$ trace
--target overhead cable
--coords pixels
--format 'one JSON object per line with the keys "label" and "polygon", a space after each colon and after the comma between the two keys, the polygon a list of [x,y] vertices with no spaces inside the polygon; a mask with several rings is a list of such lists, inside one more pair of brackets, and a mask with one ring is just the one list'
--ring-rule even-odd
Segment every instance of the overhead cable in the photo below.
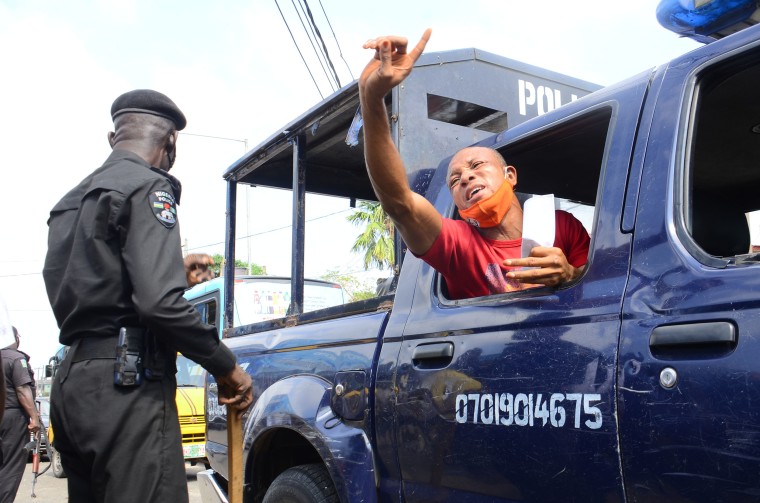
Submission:
{"label": "overhead cable", "polygon": [[[263,235],[269,233],[292,228],[292,225],[287,225],[243,236],[238,236],[235,240],[237,241]],[[310,222],[326,218],[353,210],[352,208],[345,209],[305,220],[305,222]],[[225,242],[224,241],[193,247],[188,249],[188,251],[201,249],[224,244]]]}
{"label": "overhead cable", "polygon": [[305,7],[311,24],[316,32],[316,35],[320,42],[327,61],[332,71],[335,80],[339,89],[341,86],[340,81],[336,70],[330,58],[329,53],[319,30],[315,22],[307,0],[302,0]]}
{"label": "overhead cable", "polygon": [[[297,7],[295,0],[291,0],[292,3],[304,31],[309,41],[331,89],[332,91],[336,90],[323,60],[324,56],[320,56],[320,50],[315,45],[315,41],[312,37],[317,38],[313,33],[313,28],[309,22],[309,25],[312,30],[312,34],[309,33],[309,28],[307,28],[301,13],[303,10],[303,6],[299,3]],[[307,17],[304,11],[303,17]],[[300,6],[301,11],[298,10]]]}
{"label": "overhead cable", "polygon": [[303,62],[306,67],[309,74],[321,98],[324,99],[324,96],[321,91],[301,51],[286,20],[278,3],[277,0],[274,0],[277,7],[289,33],[298,52]]}
{"label": "overhead cable", "polygon": [[342,50],[339,43],[336,35],[332,27],[327,14],[322,4],[321,0],[319,0],[319,3],[326,20],[335,40],[336,45],[338,48],[339,54],[341,58],[344,62],[353,81],[355,79],[347,62],[342,54]]}

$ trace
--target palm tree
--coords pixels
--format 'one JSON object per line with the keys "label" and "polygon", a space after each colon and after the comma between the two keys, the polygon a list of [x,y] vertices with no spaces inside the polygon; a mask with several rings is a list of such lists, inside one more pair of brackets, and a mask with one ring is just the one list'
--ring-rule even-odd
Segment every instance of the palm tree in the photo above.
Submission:
{"label": "palm tree", "polygon": [[364,226],[363,232],[358,235],[352,248],[353,252],[364,253],[364,267],[366,271],[374,266],[383,271],[384,267],[392,268],[394,263],[393,223],[383,210],[379,203],[375,202],[362,201],[352,214],[347,216],[347,220],[357,226]]}

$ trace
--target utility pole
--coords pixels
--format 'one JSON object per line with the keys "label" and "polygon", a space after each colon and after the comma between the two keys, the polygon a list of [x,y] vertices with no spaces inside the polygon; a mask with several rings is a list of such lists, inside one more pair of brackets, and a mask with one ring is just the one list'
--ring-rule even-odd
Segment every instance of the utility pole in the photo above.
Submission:
{"label": "utility pole", "polygon": [[[247,253],[248,271],[249,275],[252,274],[250,235],[251,235],[250,228],[250,201],[249,192],[251,187],[247,184],[245,189],[246,201],[246,231]],[[200,137],[205,138],[243,143],[244,149],[244,155],[248,150],[248,139],[239,139],[199,134],[187,133],[183,131],[179,131],[181,135]],[[188,247],[184,251],[184,256],[186,256],[189,250]],[[187,245],[187,241],[185,241],[185,248]]]}

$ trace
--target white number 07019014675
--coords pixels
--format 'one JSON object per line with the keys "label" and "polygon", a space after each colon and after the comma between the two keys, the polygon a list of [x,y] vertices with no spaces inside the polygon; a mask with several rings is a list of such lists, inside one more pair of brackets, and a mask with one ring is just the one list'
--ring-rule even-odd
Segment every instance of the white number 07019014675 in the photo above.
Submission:
{"label": "white number 07019014675", "polygon": [[549,424],[553,427],[562,427],[572,424],[577,430],[583,426],[595,430],[602,427],[602,413],[597,405],[601,400],[601,394],[561,393],[544,394],[520,393],[495,393],[485,394],[471,393],[457,395],[456,400],[455,421],[459,423],[490,424],[508,426],[545,426]]}

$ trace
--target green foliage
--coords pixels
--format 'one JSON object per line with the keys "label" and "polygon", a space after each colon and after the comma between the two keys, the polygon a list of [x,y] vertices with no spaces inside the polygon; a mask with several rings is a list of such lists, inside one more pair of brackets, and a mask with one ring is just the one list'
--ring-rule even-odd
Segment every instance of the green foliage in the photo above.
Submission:
{"label": "green foliage", "polygon": [[[221,269],[224,263],[224,256],[221,254],[216,254],[211,256],[214,261],[214,265],[210,267],[214,270],[215,276],[219,278]],[[266,275],[266,269],[258,264],[252,263],[251,266],[251,273],[254,275]],[[243,267],[248,269],[250,263],[237,259],[235,261],[235,267]]]}
{"label": "green foliage", "polygon": [[358,235],[352,248],[352,252],[364,253],[364,267],[366,271],[375,266],[380,270],[393,267],[394,259],[393,225],[391,220],[383,210],[379,203],[375,202],[362,201],[352,214],[347,216],[347,220],[357,226],[363,226],[364,230]]}
{"label": "green foliage", "polygon": [[349,301],[356,301],[376,297],[375,287],[370,280],[362,280],[353,275],[342,272],[337,269],[330,269],[320,279],[337,283],[341,285],[349,297]]}
{"label": "green foliage", "polygon": [[376,297],[375,291],[371,290],[358,290],[360,291],[355,291],[353,295],[351,300],[354,301],[364,300]]}

